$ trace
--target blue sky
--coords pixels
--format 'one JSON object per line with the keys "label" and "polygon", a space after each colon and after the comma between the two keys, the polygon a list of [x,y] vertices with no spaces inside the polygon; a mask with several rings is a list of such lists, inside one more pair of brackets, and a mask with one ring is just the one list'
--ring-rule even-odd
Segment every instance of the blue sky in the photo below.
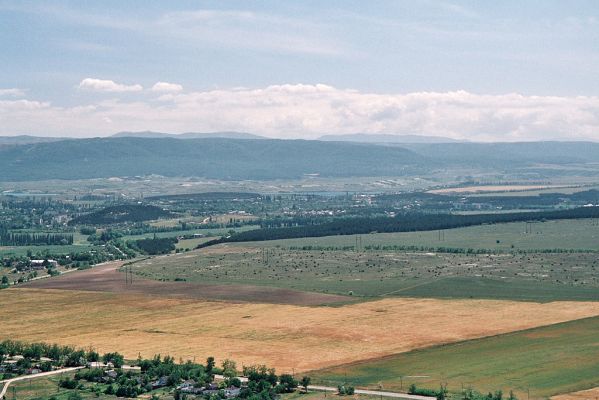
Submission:
{"label": "blue sky", "polygon": [[[543,138],[599,139],[599,92],[599,1],[300,1],[293,2],[267,1],[106,1],[16,2],[0,0],[0,134],[30,133],[44,135],[103,135],[130,128],[174,131],[236,129],[280,137],[314,137],[325,133],[376,132],[444,135],[477,140],[529,140]],[[211,110],[204,115],[201,108],[208,102]]]}

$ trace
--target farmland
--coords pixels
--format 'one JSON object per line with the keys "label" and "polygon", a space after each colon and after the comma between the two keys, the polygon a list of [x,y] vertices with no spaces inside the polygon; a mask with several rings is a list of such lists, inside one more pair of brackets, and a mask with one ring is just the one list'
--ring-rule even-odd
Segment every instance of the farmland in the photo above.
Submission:
{"label": "farmland", "polygon": [[4,319],[0,339],[9,338],[30,341],[47,341],[83,347],[93,346],[100,352],[117,351],[134,360],[140,353],[148,358],[157,353],[168,354],[185,359],[202,358],[213,355],[220,359],[233,358],[244,364],[263,363],[274,366],[281,372],[309,370],[393,354],[433,345],[475,338],[592,316],[599,315],[599,302],[558,302],[545,304],[524,302],[473,300],[390,299],[333,307],[310,307],[256,303],[240,303],[205,301],[190,298],[69,290],[48,290],[23,288],[0,290],[0,301],[5,315],[20,315],[16,318]]}
{"label": "farmland", "polygon": [[533,223],[528,225],[531,233],[527,233],[527,223],[521,222],[483,225],[443,230],[441,240],[438,231],[382,233],[360,235],[332,236],[312,238],[287,239],[262,242],[255,246],[282,247],[302,247],[306,246],[321,247],[352,247],[356,245],[356,237],[361,240],[361,247],[372,246],[413,246],[433,248],[439,247],[471,249],[482,249],[492,251],[508,251],[521,250],[525,251],[562,249],[577,250],[599,250],[599,226],[596,219],[582,219],[578,220],[561,220]]}
{"label": "farmland", "polygon": [[454,194],[458,193],[461,194],[495,192],[518,192],[549,189],[555,191],[556,189],[569,188],[569,186],[549,185],[484,185],[480,186],[465,186],[450,188],[438,189],[430,190],[429,193],[440,194]]}
{"label": "farmland", "polygon": [[[132,270],[141,277],[157,280],[175,280],[206,284],[248,284],[363,297],[387,296],[487,298],[545,301],[558,300],[599,300],[596,252],[571,252],[567,245],[598,246],[599,229],[592,220],[533,223],[533,234],[525,234],[525,223],[502,224],[446,230],[444,234],[446,241],[438,242],[438,232],[420,232],[296,239],[245,243],[223,244],[183,254],[152,258],[133,264]],[[459,249],[466,244],[482,249],[496,245],[496,254],[470,254],[434,252],[441,243],[451,249]],[[405,251],[403,246],[425,249],[431,246],[430,251]],[[551,245],[560,246],[564,252],[551,252]],[[519,249],[514,249],[504,243],[518,243]],[[544,242],[547,248],[539,248]],[[361,250],[356,252],[356,243]]]}
{"label": "farmland", "polygon": [[438,387],[440,382],[447,383],[449,390],[459,392],[462,387],[471,386],[485,392],[503,388],[505,393],[513,388],[520,398],[525,398],[530,390],[530,398],[536,399],[599,385],[599,347],[596,333],[599,328],[599,318],[595,317],[486,338],[419,350],[384,358],[342,366],[316,372],[319,381],[330,384],[347,381],[360,386],[377,387],[382,384],[385,389],[396,390],[411,384],[428,387]]}

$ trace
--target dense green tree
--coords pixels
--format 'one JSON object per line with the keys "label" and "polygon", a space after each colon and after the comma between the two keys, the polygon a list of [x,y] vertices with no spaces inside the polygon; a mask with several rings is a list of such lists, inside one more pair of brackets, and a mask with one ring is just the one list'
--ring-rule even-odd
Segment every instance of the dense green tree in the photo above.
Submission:
{"label": "dense green tree", "polygon": [[303,376],[300,382],[300,383],[306,393],[308,392],[308,386],[310,385],[311,379],[311,378],[307,376]]}

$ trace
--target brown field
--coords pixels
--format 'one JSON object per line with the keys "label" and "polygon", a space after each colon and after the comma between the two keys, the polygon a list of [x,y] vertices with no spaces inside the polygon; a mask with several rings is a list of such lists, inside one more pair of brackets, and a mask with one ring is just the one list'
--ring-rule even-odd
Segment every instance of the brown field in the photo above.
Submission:
{"label": "brown field", "polygon": [[569,393],[555,396],[551,397],[551,400],[594,400],[599,399],[599,388],[594,388],[592,389]]}
{"label": "brown field", "polygon": [[126,286],[124,273],[118,271],[124,262],[118,261],[100,265],[88,270],[74,272],[69,274],[50,279],[37,280],[21,285],[30,288],[76,290],[152,295],[198,299],[206,299],[251,302],[303,305],[309,306],[347,302],[350,297],[262,286],[246,285],[223,285],[177,282],[164,282],[142,278],[134,276],[132,284]]}
{"label": "brown field", "polygon": [[99,352],[118,351],[130,358],[136,358],[139,353],[148,357],[158,353],[199,360],[211,355],[221,359],[229,357],[241,363],[263,363],[276,367],[279,371],[310,370],[384,356],[423,347],[492,335],[591,316],[599,315],[599,303],[581,302],[530,303],[524,302],[479,300],[390,299],[331,307],[308,307],[292,305],[206,301],[179,297],[165,297],[138,294],[46,289],[34,289],[30,286],[0,291],[0,303],[2,307],[2,321],[0,327],[0,339],[10,338],[31,341],[42,341],[96,348]]}
{"label": "brown field", "polygon": [[439,194],[459,194],[476,193],[499,192],[507,192],[524,191],[548,189],[555,189],[569,187],[562,185],[483,185],[479,186],[472,186],[451,188],[437,189],[428,191],[428,193]]}

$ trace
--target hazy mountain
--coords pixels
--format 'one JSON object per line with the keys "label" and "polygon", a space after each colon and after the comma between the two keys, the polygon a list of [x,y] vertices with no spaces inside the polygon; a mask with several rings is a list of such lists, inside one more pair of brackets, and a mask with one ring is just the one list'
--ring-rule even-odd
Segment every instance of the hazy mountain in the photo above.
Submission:
{"label": "hazy mountain", "polygon": [[357,133],[355,134],[348,134],[326,135],[322,136],[317,140],[326,141],[344,141],[351,142],[374,143],[444,143],[463,142],[454,139],[443,137],[433,136],[411,135],[381,134],[369,134]]}
{"label": "hazy mountain", "polygon": [[206,133],[196,132],[191,132],[176,134],[148,131],[141,131],[139,132],[120,132],[113,135],[110,137],[125,137],[148,138],[165,138],[188,139],[220,138],[237,139],[264,139],[264,137],[244,132],[210,132]]}
{"label": "hazy mountain", "polygon": [[594,163],[599,162],[599,143],[591,142],[569,142],[543,141],[545,142],[487,143],[433,143],[429,144],[413,143],[406,143],[401,147],[409,149],[421,155],[446,165],[479,166],[489,167],[510,168],[516,166],[542,164],[553,164]]}
{"label": "hazy mountain", "polygon": [[25,135],[19,135],[17,136],[0,136],[0,145],[17,145],[37,143],[46,142],[50,142],[57,141],[66,140],[69,138],[53,137],[44,137]]}
{"label": "hazy mountain", "polygon": [[268,139],[258,140],[216,138],[198,139],[110,137],[103,138],[67,140],[20,145],[0,146],[0,168],[3,180],[75,179],[156,174],[166,176],[192,176],[228,180],[292,179],[312,174],[328,177],[389,176],[416,175],[454,167],[501,172],[538,170],[538,174],[557,174],[560,168],[538,169],[540,165],[569,165],[591,163],[599,163],[599,143],[585,142],[466,143],[410,143],[384,146],[372,144],[333,141],[279,140]]}
{"label": "hazy mountain", "polygon": [[426,164],[425,158],[411,151],[402,148],[354,143],[295,140],[259,140],[214,138],[206,139],[192,139],[111,137],[105,138],[83,139],[15,146],[0,147],[0,168],[3,180],[80,179],[85,178],[146,175],[153,174],[168,176],[195,176],[218,179],[281,179],[298,178],[308,174],[318,174],[322,176],[387,176],[414,173],[413,166]]}

